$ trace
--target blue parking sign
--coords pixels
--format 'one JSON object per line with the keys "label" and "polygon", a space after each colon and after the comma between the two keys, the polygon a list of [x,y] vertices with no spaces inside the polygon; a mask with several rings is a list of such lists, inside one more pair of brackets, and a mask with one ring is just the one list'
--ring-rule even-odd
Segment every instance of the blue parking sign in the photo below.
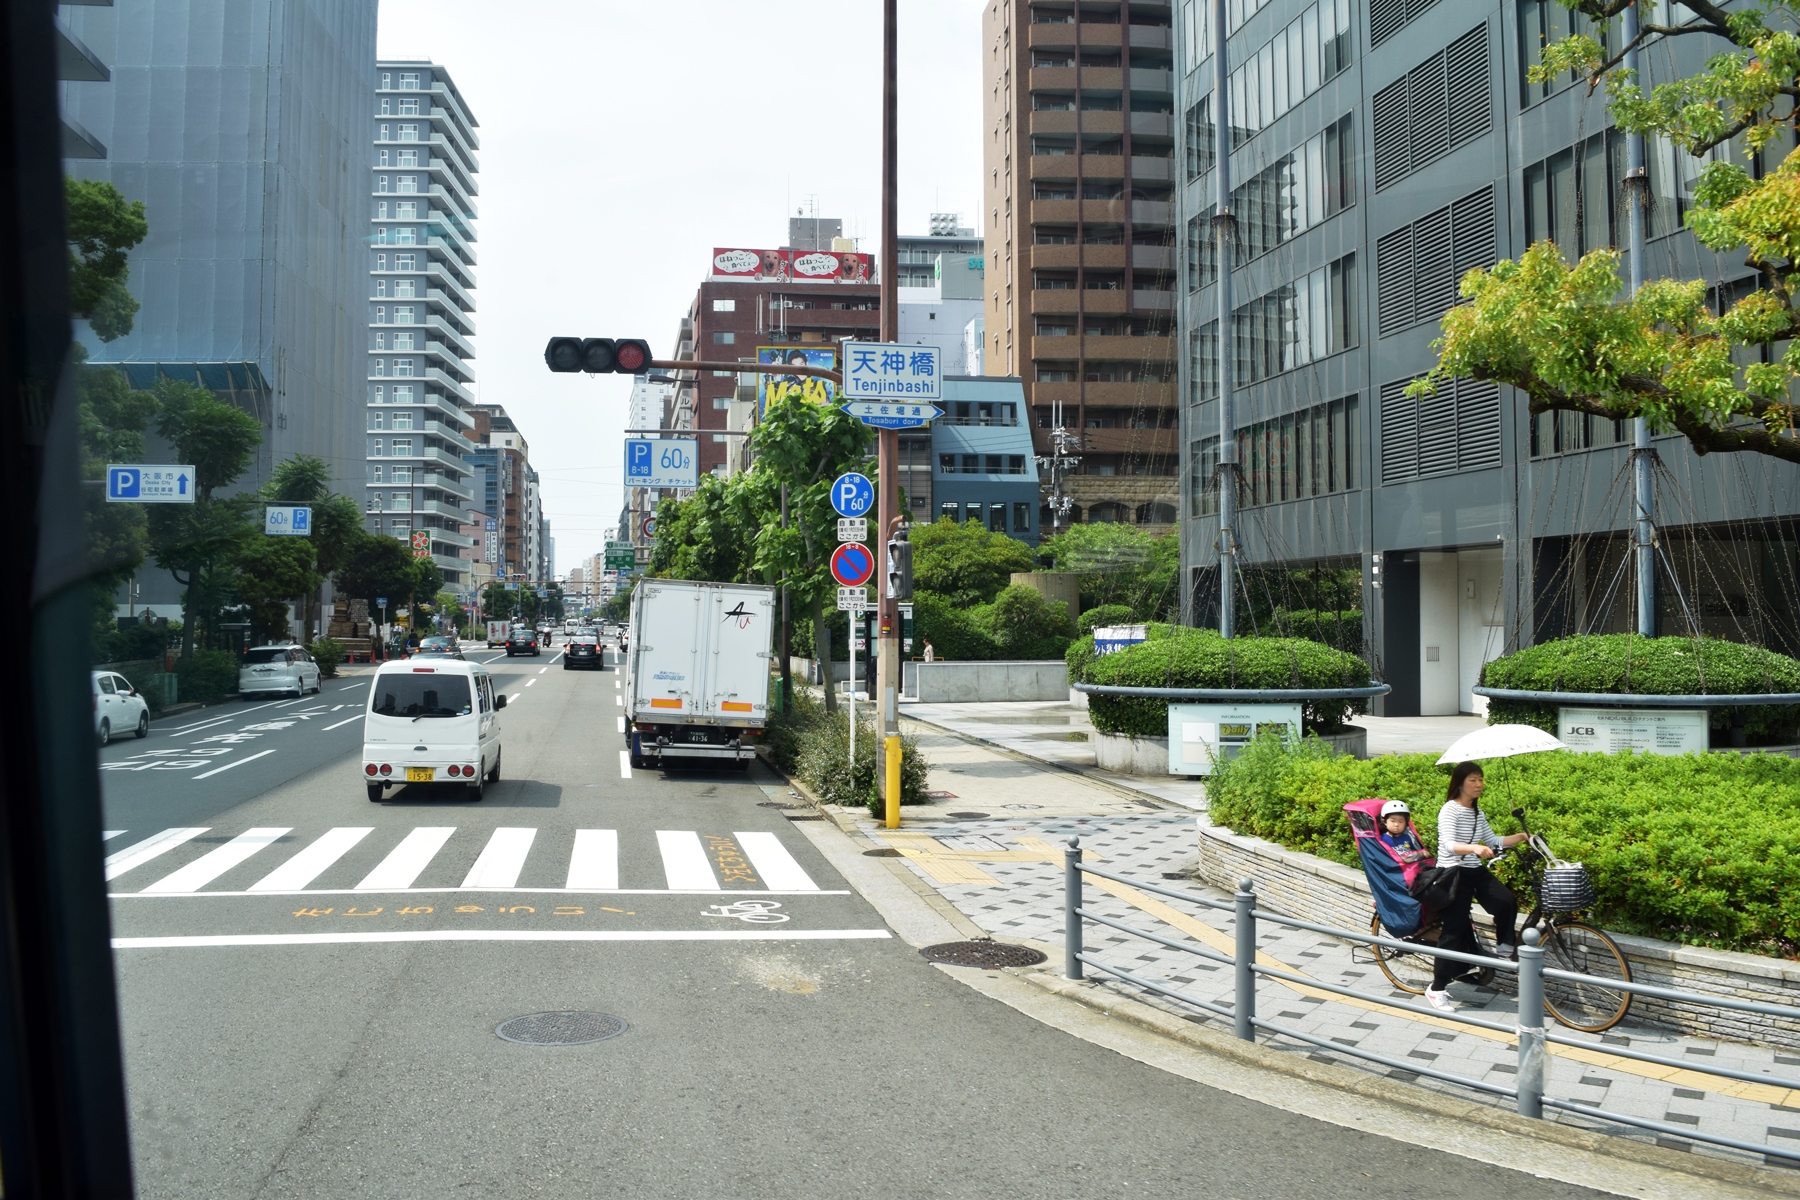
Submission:
{"label": "blue parking sign", "polygon": [[851,518],[864,516],[874,506],[875,496],[874,486],[867,477],[859,473],[851,472],[839,476],[832,484],[830,495],[832,506],[839,516]]}

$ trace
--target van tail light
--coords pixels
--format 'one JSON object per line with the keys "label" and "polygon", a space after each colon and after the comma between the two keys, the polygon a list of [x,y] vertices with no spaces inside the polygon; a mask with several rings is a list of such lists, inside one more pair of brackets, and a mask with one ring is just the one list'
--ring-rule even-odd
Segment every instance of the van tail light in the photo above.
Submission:
{"label": "van tail light", "polygon": [[391,775],[392,771],[391,765],[385,763],[380,765],[379,769],[379,773],[383,776]]}
{"label": "van tail light", "polygon": [[371,763],[365,765],[365,774],[371,776],[376,775],[378,769],[376,765]]}

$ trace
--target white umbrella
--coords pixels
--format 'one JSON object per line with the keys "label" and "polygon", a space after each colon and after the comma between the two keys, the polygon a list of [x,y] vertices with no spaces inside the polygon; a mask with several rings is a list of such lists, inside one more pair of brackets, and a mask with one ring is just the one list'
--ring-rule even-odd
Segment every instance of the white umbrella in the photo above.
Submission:
{"label": "white umbrella", "polygon": [[1457,740],[1438,761],[1438,765],[1455,764],[1463,761],[1506,757],[1521,754],[1569,748],[1557,738],[1536,727],[1520,724],[1502,724],[1484,727]]}

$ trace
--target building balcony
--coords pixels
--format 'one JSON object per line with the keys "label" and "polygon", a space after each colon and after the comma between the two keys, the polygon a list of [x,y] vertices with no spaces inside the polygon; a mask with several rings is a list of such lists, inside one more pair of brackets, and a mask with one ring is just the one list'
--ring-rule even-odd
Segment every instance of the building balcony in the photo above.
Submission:
{"label": "building balcony", "polygon": [[[1130,88],[1134,95],[1141,94],[1163,93],[1172,95],[1174,88],[1174,73],[1169,70],[1133,67],[1130,71]],[[1133,44],[1136,49],[1136,30],[1134,26]]]}
{"label": "building balcony", "polygon": [[460,382],[436,367],[427,366],[422,379],[443,389],[446,394],[471,407],[477,402],[472,393]]}
{"label": "building balcony", "polygon": [[1134,155],[1131,160],[1131,173],[1134,182],[1172,182],[1174,173],[1172,157]]}
{"label": "building balcony", "polygon": [[427,261],[436,261],[445,263],[450,271],[457,276],[465,288],[471,288],[475,286],[471,270],[476,264],[472,258],[465,258],[466,245],[441,236],[429,236],[422,240],[421,245],[427,252]]}
{"label": "building balcony", "polygon": [[[467,523],[467,510],[462,506],[431,498],[424,498],[413,501],[413,512],[432,514],[450,518],[456,522],[459,528],[456,536],[461,537],[460,526]],[[434,537],[440,533],[448,531],[434,529]],[[467,544],[474,544],[472,538]]]}
{"label": "building balcony", "polygon": [[1174,307],[1174,291],[1169,289],[1140,289],[1132,291],[1132,310],[1138,312],[1163,312],[1172,311]]}
{"label": "building balcony", "polygon": [[1074,418],[1068,415],[1068,410],[1082,403],[1094,407],[1124,407],[1167,408],[1174,407],[1177,401],[1177,385],[1173,382],[1106,382],[1091,381],[1085,382],[1035,382],[1031,384],[1031,404],[1042,409],[1059,402],[1064,406],[1067,419],[1072,422]]}
{"label": "building balcony", "polygon": [[1148,246],[1139,245],[1131,247],[1131,264],[1136,270],[1171,271],[1175,270],[1175,249],[1170,246]]}
{"label": "building balcony", "polygon": [[426,444],[413,456],[414,460],[438,464],[459,473],[469,470],[468,464],[454,451],[436,445]]}
{"label": "building balcony", "polygon": [[[1115,199],[1055,200],[1030,200],[1029,219],[1032,224],[1073,225],[1079,220],[1087,224],[1122,224],[1127,218],[1127,201],[1122,198]],[[1170,225],[1173,205],[1166,202],[1136,201],[1131,203],[1129,214],[1133,223]]]}
{"label": "building balcony", "polygon": [[[1028,41],[1030,48],[1046,47],[1073,48],[1077,40],[1077,26],[1072,23],[1030,23]],[[1084,49],[1096,49],[1121,46],[1120,28],[1115,20],[1105,22],[1083,22],[1079,28],[1079,42]],[[1132,26],[1132,41],[1137,42],[1137,26]]]}
{"label": "building balcony", "polygon": [[[432,559],[441,571],[447,584],[462,583],[473,566],[472,560],[465,559],[456,555],[433,552]],[[436,535],[438,531],[434,531],[434,543],[438,540]]]}
{"label": "building balcony", "polygon": [[[459,500],[473,503],[473,490],[471,484],[440,473],[426,471],[420,477],[419,486],[438,490]],[[463,511],[463,507],[457,507],[459,513]]]}
{"label": "building balcony", "polygon": [[[1172,47],[1172,28],[1168,26],[1152,26],[1133,24],[1131,28],[1131,45],[1134,50],[1162,49],[1167,50]],[[1159,4],[1157,0],[1149,0],[1148,4],[1134,2],[1134,8],[1153,7],[1168,7],[1167,2]],[[1087,41],[1085,29],[1083,41]]]}
{"label": "building balcony", "polygon": [[428,312],[423,324],[438,337],[460,358],[465,360],[472,359],[476,356],[474,348],[461,331],[438,315]]}
{"label": "building balcony", "polygon": [[460,136],[439,131],[444,127],[434,124],[432,133],[425,143],[432,148],[434,159],[441,155],[454,164],[465,175],[465,190],[473,194],[477,192],[474,178],[480,170],[478,159],[472,148],[467,145]]}
{"label": "building balcony", "polygon": [[434,288],[427,288],[425,298],[428,304],[436,307],[437,311],[448,316],[456,329],[463,337],[472,337],[476,335],[475,323],[468,315],[469,310],[463,308],[455,296],[447,292]]}
{"label": "building balcony", "polygon": [[473,372],[463,360],[445,343],[427,339],[422,352],[430,359],[435,359],[449,368],[451,373],[457,377],[465,385],[473,380]]}
{"label": "building balcony", "polygon": [[[1092,453],[1127,453],[1145,456],[1177,455],[1179,447],[1179,431],[1174,428],[1144,428],[1114,427],[1110,428],[1086,428],[1079,430],[1083,450]],[[1091,409],[1095,402],[1090,399],[1087,403]]]}
{"label": "building balcony", "polygon": [[1031,293],[1031,312],[1038,314],[1071,314],[1081,311],[1091,314],[1122,314],[1127,311],[1126,293],[1115,289],[1070,289],[1034,289]]}
{"label": "building balcony", "polygon": [[423,432],[438,438],[459,453],[473,452],[476,445],[464,435],[460,427],[445,424],[427,418],[423,423]]}
{"label": "building balcony", "polygon": [[479,217],[478,211],[472,200],[466,197],[452,197],[451,193],[433,180],[429,185],[425,194],[433,201],[433,215],[441,215],[463,226],[465,234],[472,242],[475,238],[472,222]]}
{"label": "building balcony", "polygon": [[1134,136],[1144,136],[1168,138],[1172,140],[1174,136],[1174,118],[1172,113],[1158,113],[1132,112],[1131,117],[1131,132]]}
{"label": "building balcony", "polygon": [[1089,334],[1084,336],[1034,335],[1030,343],[1030,357],[1034,359],[1074,361],[1079,355],[1089,362],[1105,361],[1142,362],[1172,362],[1174,339],[1167,337],[1141,337]]}
{"label": "building balcony", "polygon": [[1031,247],[1031,266],[1035,269],[1075,269],[1078,265],[1093,269],[1122,270],[1126,264],[1127,249],[1124,245],[1074,244],[1057,245],[1035,245]]}
{"label": "building balcony", "polygon": [[466,123],[459,112],[439,106],[433,105],[430,110],[430,117],[436,126],[452,130],[453,136],[472,151],[479,150],[480,146],[479,136],[475,129]]}
{"label": "building balcony", "polygon": [[432,239],[443,239],[458,249],[463,261],[471,265],[477,262],[476,252],[471,243],[476,240],[466,235],[460,224],[441,215],[433,213],[426,221],[427,236]]}
{"label": "building balcony", "polygon": [[1124,129],[1123,113],[1117,110],[1106,111],[1092,110],[1079,112],[1059,109],[1031,111],[1029,131],[1033,135],[1074,135],[1078,133],[1089,136],[1121,136]]}
{"label": "building balcony", "polygon": [[1053,67],[1033,67],[1028,70],[1028,87],[1031,91],[1072,92],[1077,88],[1077,71],[1073,66],[1057,68]]}

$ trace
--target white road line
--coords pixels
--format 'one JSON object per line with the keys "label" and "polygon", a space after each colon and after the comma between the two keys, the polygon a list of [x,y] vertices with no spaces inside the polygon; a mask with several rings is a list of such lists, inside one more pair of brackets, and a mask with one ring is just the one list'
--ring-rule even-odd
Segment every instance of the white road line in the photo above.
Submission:
{"label": "white road line", "polygon": [[622,734],[626,731],[626,722],[622,714],[617,719],[617,731]]}
{"label": "white road line", "polygon": [[630,779],[632,776],[630,762],[630,754],[628,750],[621,750],[619,753],[620,773],[622,779]]}
{"label": "white road line", "polygon": [[165,894],[194,892],[238,865],[291,831],[290,827],[259,827],[248,830],[173,873],[157,881],[143,890],[150,893]]}
{"label": "white road line", "polygon": [[361,679],[356,681],[353,681],[335,690],[347,690],[359,686],[363,686]]}
{"label": "white road line", "polygon": [[706,894],[731,897],[760,896],[839,896],[852,894],[848,889],[786,892],[763,889],[725,888],[709,893],[661,888],[627,888],[605,889],[550,887],[521,887],[466,890],[454,887],[362,888],[312,888],[288,892],[204,891],[172,897],[140,892],[110,892],[107,899],[170,899],[241,898],[253,896],[330,896],[462,894],[478,891],[490,894],[549,895],[688,896]]}
{"label": "white road line", "polygon": [[102,839],[103,843],[123,835],[128,830],[103,830],[102,835]]}
{"label": "white road line", "polygon": [[551,663],[548,665],[554,666],[558,659],[562,658],[566,651],[558,652],[556,656],[552,658]]}
{"label": "white road line", "polygon": [[527,680],[525,686],[528,687],[533,685],[537,680],[535,677],[534,678]]}
{"label": "white road line", "polygon": [[323,727],[320,731],[330,731],[361,719],[363,715],[359,712],[357,715],[329,726]]}
{"label": "white road line", "polygon": [[169,828],[152,837],[111,855],[104,860],[105,878],[111,880],[208,831],[206,827]]}
{"label": "white road line", "polygon": [[303,889],[373,831],[373,827],[339,827],[331,829],[248,889],[251,893],[294,891]]}
{"label": "white road line", "polygon": [[[549,666],[541,667],[539,673],[541,675],[547,673]],[[554,663],[554,658],[551,662]]]}
{"label": "white road line", "polygon": [[798,891],[817,890],[817,885],[775,835],[770,832],[738,832],[734,835],[764,884],[771,889]]}
{"label": "white road line", "polygon": [[672,890],[718,891],[720,887],[697,833],[690,831],[670,831],[658,830],[657,837],[668,887]]}
{"label": "white road line", "polygon": [[622,698],[622,694],[615,694],[615,705],[621,708],[623,703]]}
{"label": "white road line", "polygon": [[229,717],[222,717],[217,719],[201,723],[197,725],[185,727],[171,732],[170,737],[179,737],[213,727],[217,725],[227,723],[235,718]]}
{"label": "white road line", "polygon": [[611,891],[618,889],[618,837],[616,829],[577,829],[569,864],[566,887],[570,889],[594,889]]}
{"label": "white road line", "polygon": [[193,777],[197,780],[207,778],[275,752],[273,748],[227,764]]}
{"label": "white road line", "polygon": [[881,940],[894,936],[887,929],[767,930],[702,929],[698,930],[469,930],[322,933],[304,934],[191,935],[114,938],[113,949],[197,948],[242,946],[249,947],[436,942],[551,942],[766,941]]}
{"label": "white road line", "polygon": [[461,885],[464,889],[511,888],[515,886],[538,830],[530,827],[500,827],[495,830]]}
{"label": "white road line", "polygon": [[356,891],[377,890],[408,890],[431,860],[455,832],[455,827],[415,827],[356,887]]}
{"label": "white road line", "polygon": [[302,702],[306,697],[295,697],[295,698],[279,703],[275,706],[284,708]]}

